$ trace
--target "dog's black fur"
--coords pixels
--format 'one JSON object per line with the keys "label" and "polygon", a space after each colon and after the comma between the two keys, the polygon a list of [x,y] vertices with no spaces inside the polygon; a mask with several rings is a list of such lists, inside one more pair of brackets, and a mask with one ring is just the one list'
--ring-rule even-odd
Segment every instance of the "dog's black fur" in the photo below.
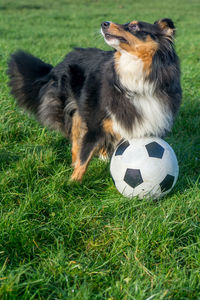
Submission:
{"label": "dog's black fur", "polygon": [[[18,105],[33,113],[42,124],[52,129],[60,130],[67,137],[71,137],[73,142],[73,132],[79,129],[73,126],[73,118],[78,115],[81,127],[78,140],[79,146],[74,163],[76,168],[85,165],[84,171],[76,171],[72,179],[80,180],[94,151],[102,150],[111,154],[117,142],[121,139],[134,137],[134,131],[140,133],[136,137],[155,135],[162,136],[171,128],[158,123],[159,130],[155,131],[150,129],[145,132],[136,128],[143,122],[144,114],[133,101],[137,98],[140,102],[141,107],[145,110],[145,105],[141,104],[143,96],[151,101],[151,97],[155,97],[161,109],[165,110],[165,114],[171,116],[173,120],[178,110],[181,99],[180,74],[179,62],[173,46],[174,26],[172,20],[166,19],[152,24],[137,21],[137,29],[130,23],[122,25],[106,22],[102,23],[102,33],[107,42],[117,39],[119,44],[114,51],[104,51],[94,48],[85,49],[77,48],[68,54],[61,63],[54,67],[27,53],[20,51],[13,54],[9,62],[8,72],[10,79],[11,92],[17,100]],[[116,53],[124,53],[120,49],[133,42],[126,39],[127,31],[140,42],[146,42],[148,37],[158,45],[152,59],[149,69],[144,75],[143,81],[154,86],[153,96],[145,96],[136,89],[130,90],[123,84],[116,66],[117,62]],[[123,129],[117,133],[114,124],[116,120]],[[112,35],[112,26],[118,34]],[[105,121],[110,121],[109,126],[105,125]],[[127,135],[123,136],[123,132],[127,132]],[[170,32],[166,33],[167,28]],[[154,122],[153,118],[150,122]]]}

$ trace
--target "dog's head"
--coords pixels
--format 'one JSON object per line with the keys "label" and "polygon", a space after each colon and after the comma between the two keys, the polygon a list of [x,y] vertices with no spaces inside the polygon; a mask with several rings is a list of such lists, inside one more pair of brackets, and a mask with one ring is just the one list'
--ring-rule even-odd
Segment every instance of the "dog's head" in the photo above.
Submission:
{"label": "dog's head", "polygon": [[111,22],[103,22],[101,25],[101,32],[104,37],[106,43],[117,50],[119,54],[124,52],[124,51],[139,58],[143,60],[146,65],[149,65],[153,57],[157,50],[161,48],[163,44],[173,44],[173,37],[175,32],[175,28],[173,23],[171,19],[162,19],[157,21],[153,24],[138,21],[134,21],[124,24],[118,24]]}

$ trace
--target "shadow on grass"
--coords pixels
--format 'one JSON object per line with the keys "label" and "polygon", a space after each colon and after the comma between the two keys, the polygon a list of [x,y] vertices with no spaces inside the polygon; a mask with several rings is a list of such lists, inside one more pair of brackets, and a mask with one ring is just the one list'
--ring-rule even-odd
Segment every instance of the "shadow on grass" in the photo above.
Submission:
{"label": "shadow on grass", "polygon": [[0,154],[0,171],[8,167],[13,163],[19,160],[20,159],[20,155],[18,155],[8,151],[1,151]]}
{"label": "shadow on grass", "polygon": [[176,153],[179,164],[179,177],[174,191],[184,192],[186,189],[191,188],[191,184],[194,184],[199,181],[200,159],[200,108],[198,100],[191,103],[190,99],[185,99],[179,114],[172,133],[166,140],[172,147]]}
{"label": "shadow on grass", "polygon": [[3,10],[4,10],[4,11],[8,9],[8,6],[4,5],[0,5],[0,11]]}
{"label": "shadow on grass", "polygon": [[30,10],[38,10],[47,8],[43,5],[26,4],[22,5],[16,5],[18,4],[13,2],[12,4],[10,3],[6,5],[0,5],[0,10],[5,10],[3,11],[10,10],[21,10],[25,9]]}
{"label": "shadow on grass", "polygon": [[44,9],[46,7],[41,5],[25,4],[27,5],[20,5],[16,6],[16,9],[21,10],[23,9],[34,10]]}

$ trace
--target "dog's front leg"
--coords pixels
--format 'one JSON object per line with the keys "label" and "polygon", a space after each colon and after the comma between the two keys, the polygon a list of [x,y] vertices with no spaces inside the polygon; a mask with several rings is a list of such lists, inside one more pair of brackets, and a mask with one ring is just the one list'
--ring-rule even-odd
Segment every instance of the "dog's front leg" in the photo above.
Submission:
{"label": "dog's front leg", "polygon": [[89,163],[91,159],[94,154],[99,148],[99,141],[101,140],[100,135],[96,132],[92,132],[88,131],[83,138],[80,145],[79,144],[80,149],[77,155],[78,155],[77,160],[76,158],[74,170],[72,175],[71,178],[72,181],[81,181],[83,176],[87,169]]}
{"label": "dog's front leg", "polygon": [[83,137],[85,135],[86,131],[86,126],[78,112],[75,112],[73,116],[72,123],[71,135],[72,145],[72,151],[71,149],[72,155],[72,165],[74,168],[77,163],[78,165],[79,154]]}

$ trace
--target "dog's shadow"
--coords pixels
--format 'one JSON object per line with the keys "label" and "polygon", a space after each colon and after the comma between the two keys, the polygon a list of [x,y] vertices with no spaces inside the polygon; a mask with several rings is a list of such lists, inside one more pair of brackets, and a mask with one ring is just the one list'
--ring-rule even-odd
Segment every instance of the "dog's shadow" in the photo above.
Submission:
{"label": "dog's shadow", "polygon": [[10,165],[16,162],[21,158],[20,155],[14,153],[10,151],[5,150],[1,150],[0,153],[0,171],[5,170],[7,167],[8,169]]}
{"label": "dog's shadow", "polygon": [[[109,175],[109,162],[105,162],[101,161],[98,157],[94,157],[91,161],[81,183],[71,182],[69,177],[68,179],[67,177],[64,187],[66,191],[72,187],[74,187],[75,193],[78,191],[82,194],[82,189],[84,195],[84,187],[88,186],[87,187],[87,191],[91,190],[98,191],[106,190],[104,189],[107,188],[109,182],[110,182],[111,178]],[[54,142],[49,145],[57,155],[56,162],[60,163],[58,162],[66,164],[67,169],[69,166],[71,169],[71,174],[73,170],[71,166],[71,144],[68,140],[61,138]]]}

